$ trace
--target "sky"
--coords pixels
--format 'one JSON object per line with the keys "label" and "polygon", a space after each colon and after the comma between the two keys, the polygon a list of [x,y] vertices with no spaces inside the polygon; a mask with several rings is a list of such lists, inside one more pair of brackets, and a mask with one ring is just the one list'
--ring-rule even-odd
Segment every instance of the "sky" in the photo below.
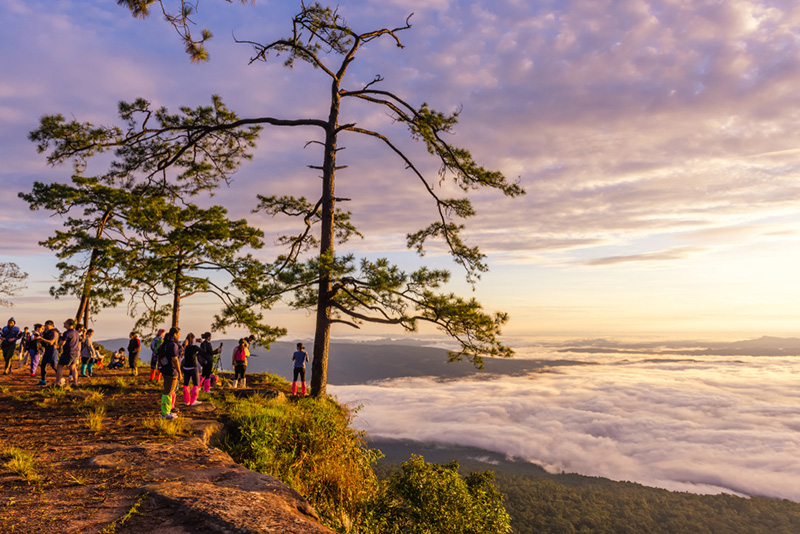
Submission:
{"label": "sky", "polygon": [[[446,112],[462,110],[451,141],[470,150],[480,164],[521,183],[528,195],[513,200],[488,191],[472,195],[478,215],[467,221],[467,242],[486,253],[489,269],[473,292],[488,310],[504,310],[512,316],[504,331],[509,338],[578,336],[742,339],[763,335],[796,336],[799,322],[800,220],[798,205],[800,142],[800,9],[794,1],[700,0],[575,0],[397,1],[341,0],[339,11],[357,31],[401,26],[412,11],[411,29],[401,32],[402,49],[386,38],[374,43],[357,58],[346,86],[357,89],[381,74],[380,88]],[[326,78],[303,64],[287,70],[280,60],[249,64],[252,50],[233,40],[267,42],[287,35],[299,3],[258,0],[254,5],[208,0],[200,3],[196,23],[213,31],[208,63],[191,65],[174,30],[157,16],[141,21],[107,0],[4,0],[0,5],[0,182],[2,190],[0,261],[13,261],[29,274],[28,287],[9,311],[21,325],[41,320],[42,310],[57,317],[74,314],[74,302],[53,300],[47,291],[57,277],[54,255],[36,244],[59,228],[60,220],[30,209],[15,193],[29,190],[33,181],[67,181],[70,166],[50,167],[27,136],[42,115],[55,113],[104,124],[115,123],[117,102],[142,97],[171,109],[208,104],[216,93],[240,116],[325,117]],[[337,175],[337,189],[365,237],[347,249],[372,258],[387,256],[408,270],[423,264],[452,269],[454,292],[473,293],[456,266],[435,245],[423,259],[405,249],[405,236],[434,220],[433,205],[395,155],[368,140],[342,137],[339,162],[349,167]],[[320,164],[312,130],[266,129],[253,156],[212,199],[273,235],[284,229],[279,221],[250,213],[259,193],[316,196],[317,174],[306,166]],[[344,108],[345,118],[392,135],[436,183],[436,163],[382,112],[353,106]],[[311,316],[279,309],[267,316],[296,337],[314,332]],[[133,322],[121,307],[99,317],[100,338],[123,336]],[[213,301],[197,298],[184,309],[183,319],[204,328],[216,310]],[[338,325],[333,337],[359,334]],[[107,160],[89,166],[99,175]]]}

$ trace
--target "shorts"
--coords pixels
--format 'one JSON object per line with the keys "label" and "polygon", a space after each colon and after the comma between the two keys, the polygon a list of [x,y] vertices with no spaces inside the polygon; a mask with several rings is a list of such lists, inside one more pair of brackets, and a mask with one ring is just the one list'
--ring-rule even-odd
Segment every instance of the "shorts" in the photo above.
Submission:
{"label": "shorts", "polygon": [[58,360],[58,364],[62,366],[69,367],[73,366],[77,363],[79,358],[79,354],[72,354],[62,353]]}

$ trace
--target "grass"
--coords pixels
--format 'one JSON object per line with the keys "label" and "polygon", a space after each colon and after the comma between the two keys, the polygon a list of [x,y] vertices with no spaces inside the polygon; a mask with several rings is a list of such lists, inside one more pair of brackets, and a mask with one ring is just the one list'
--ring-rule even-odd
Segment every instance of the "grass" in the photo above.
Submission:
{"label": "grass", "polygon": [[84,405],[91,407],[97,407],[101,405],[105,401],[103,392],[99,391],[93,391],[88,397],[84,399]]}
{"label": "grass", "polygon": [[6,460],[5,467],[18,475],[29,483],[33,482],[37,483],[41,481],[41,477],[36,469],[36,463],[33,455],[13,446],[2,446],[0,449],[0,457]]}
{"label": "grass", "polygon": [[164,419],[160,415],[156,416],[145,417],[142,421],[144,428],[155,432],[160,436],[170,439],[174,439],[188,433],[188,428],[184,419],[179,417],[170,420]]}
{"label": "grass", "polygon": [[106,406],[100,405],[96,406],[86,414],[86,423],[89,430],[93,432],[99,432],[102,428],[106,412],[105,407]]}
{"label": "grass", "polygon": [[113,522],[100,532],[100,534],[113,534],[129,520],[135,515],[143,515],[139,510],[142,504],[148,495],[149,494],[145,493],[140,495],[128,512]]}
{"label": "grass", "polygon": [[37,407],[44,408],[51,407],[58,404],[67,397],[68,388],[62,387],[53,387],[45,387],[37,393],[42,399],[35,403]]}
{"label": "grass", "polygon": [[350,424],[353,413],[330,399],[317,399],[305,398],[293,403],[281,398],[270,399],[260,395],[235,400],[232,395],[226,395],[226,409],[233,424],[231,432],[224,445],[235,461],[251,469],[274,476],[295,489],[307,498],[320,514],[324,523],[335,529],[346,531],[365,513],[364,503],[370,499],[377,487],[377,481],[371,466],[382,454],[364,447],[363,433],[353,430]]}

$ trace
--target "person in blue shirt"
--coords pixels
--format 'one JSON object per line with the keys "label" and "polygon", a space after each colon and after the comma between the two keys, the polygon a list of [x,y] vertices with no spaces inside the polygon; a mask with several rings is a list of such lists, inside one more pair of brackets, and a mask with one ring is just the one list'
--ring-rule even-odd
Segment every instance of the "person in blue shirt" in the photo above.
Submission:
{"label": "person in blue shirt", "polygon": [[11,362],[15,352],[17,343],[21,336],[20,329],[16,326],[15,320],[13,317],[8,320],[7,326],[3,327],[0,336],[1,341],[0,345],[5,363],[4,374],[5,375],[11,374]]}
{"label": "person in blue shirt", "polygon": [[293,395],[297,394],[297,379],[300,378],[302,386],[301,389],[302,395],[306,395],[305,368],[306,364],[309,360],[309,357],[302,343],[297,343],[297,348],[292,357],[294,365],[293,373],[292,392]]}

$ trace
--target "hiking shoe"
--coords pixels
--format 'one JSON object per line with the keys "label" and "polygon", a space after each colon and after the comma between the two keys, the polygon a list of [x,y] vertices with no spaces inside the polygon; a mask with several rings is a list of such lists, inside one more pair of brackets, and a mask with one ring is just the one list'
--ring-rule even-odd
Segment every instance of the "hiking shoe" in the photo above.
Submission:
{"label": "hiking shoe", "polygon": [[38,385],[43,386],[47,385],[47,381],[45,380],[40,380],[38,383]]}
{"label": "hiking shoe", "polygon": [[177,415],[173,413],[162,414],[162,418],[169,420],[171,420],[177,418]]}

